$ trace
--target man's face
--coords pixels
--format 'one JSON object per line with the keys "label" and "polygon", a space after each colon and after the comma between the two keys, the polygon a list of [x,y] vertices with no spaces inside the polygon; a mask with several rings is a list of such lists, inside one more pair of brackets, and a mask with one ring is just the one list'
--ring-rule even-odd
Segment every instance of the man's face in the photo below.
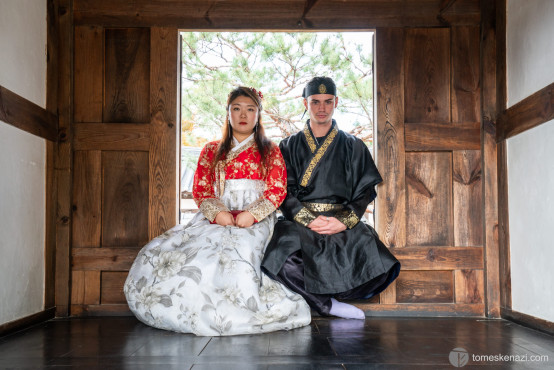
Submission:
{"label": "man's face", "polygon": [[334,111],[337,106],[338,102],[338,98],[333,95],[329,94],[315,94],[310,96],[306,99],[304,99],[304,104],[310,115],[311,122],[322,125],[327,124],[331,122]]}

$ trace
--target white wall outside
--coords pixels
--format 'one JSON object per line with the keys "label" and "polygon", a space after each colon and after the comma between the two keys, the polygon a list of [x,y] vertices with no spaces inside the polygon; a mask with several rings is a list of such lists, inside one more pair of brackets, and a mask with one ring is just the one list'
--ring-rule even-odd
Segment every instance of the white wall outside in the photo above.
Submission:
{"label": "white wall outside", "polygon": [[[512,301],[512,310],[532,316],[554,322],[554,291],[552,287],[554,280],[554,269],[552,265],[554,258],[554,196],[554,121],[550,121],[516,136],[508,139],[508,187]],[[554,44],[552,36],[554,32],[554,0],[507,0],[507,60],[508,104],[511,106],[546,86],[554,82],[554,69],[551,64],[554,59]]]}
{"label": "white wall outside", "polygon": [[[8,322],[42,311],[44,307],[44,270],[45,220],[45,186],[46,180],[45,161],[46,145],[44,140],[0,121],[0,320],[0,324]],[[46,95],[46,0],[0,0],[0,85],[45,108]]]}

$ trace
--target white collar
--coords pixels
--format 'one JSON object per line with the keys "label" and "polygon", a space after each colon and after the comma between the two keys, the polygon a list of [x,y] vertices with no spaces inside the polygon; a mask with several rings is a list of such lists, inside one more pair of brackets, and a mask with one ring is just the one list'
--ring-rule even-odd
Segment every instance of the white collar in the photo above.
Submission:
{"label": "white collar", "polygon": [[235,151],[237,150],[248,143],[249,142],[254,139],[254,134],[253,132],[250,136],[241,142],[239,143],[237,139],[233,136],[233,146],[230,151]]}

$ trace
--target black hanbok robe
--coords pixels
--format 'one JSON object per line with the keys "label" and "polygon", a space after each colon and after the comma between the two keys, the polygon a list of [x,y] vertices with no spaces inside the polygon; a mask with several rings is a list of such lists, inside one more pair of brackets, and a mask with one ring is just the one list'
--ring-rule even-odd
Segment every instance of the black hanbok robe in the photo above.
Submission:
{"label": "black hanbok robe", "polygon": [[[301,250],[304,267],[304,284],[307,292],[318,294],[336,294],[356,288],[373,280],[380,281],[386,273],[388,277],[363,298],[367,298],[383,290],[397,277],[400,264],[379,239],[374,229],[360,220],[369,204],[376,196],[375,187],[382,179],[366,146],[361,140],[338,129],[335,120],[328,134],[323,138],[315,139],[309,127],[309,120],[304,130],[283,140],[280,145],[287,169],[287,196],[280,208],[284,217],[278,221],[262,262],[262,268],[272,277],[276,277],[289,256]],[[337,234],[323,235],[312,231],[306,226],[319,215],[334,216],[346,225],[347,229]]]}

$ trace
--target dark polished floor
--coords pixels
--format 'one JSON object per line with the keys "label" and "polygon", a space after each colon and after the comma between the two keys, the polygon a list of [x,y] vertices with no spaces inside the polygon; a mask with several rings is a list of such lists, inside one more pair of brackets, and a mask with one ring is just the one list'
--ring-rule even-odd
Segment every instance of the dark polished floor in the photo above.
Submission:
{"label": "dark polished floor", "polygon": [[[554,369],[554,337],[508,321],[470,318],[369,318],[365,321],[315,318],[310,326],[286,332],[228,337],[201,337],[158,330],[144,325],[132,317],[102,317],[104,318],[55,319],[22,331],[0,338],[0,369],[16,368],[143,369],[282,369],[290,370],[305,369],[453,369],[450,359],[457,365],[468,363],[462,368],[497,369]],[[480,358],[476,360],[473,355],[520,356],[520,362]],[[537,355],[549,357],[533,363],[530,358]],[[468,352],[451,353],[454,348],[462,348]]]}

